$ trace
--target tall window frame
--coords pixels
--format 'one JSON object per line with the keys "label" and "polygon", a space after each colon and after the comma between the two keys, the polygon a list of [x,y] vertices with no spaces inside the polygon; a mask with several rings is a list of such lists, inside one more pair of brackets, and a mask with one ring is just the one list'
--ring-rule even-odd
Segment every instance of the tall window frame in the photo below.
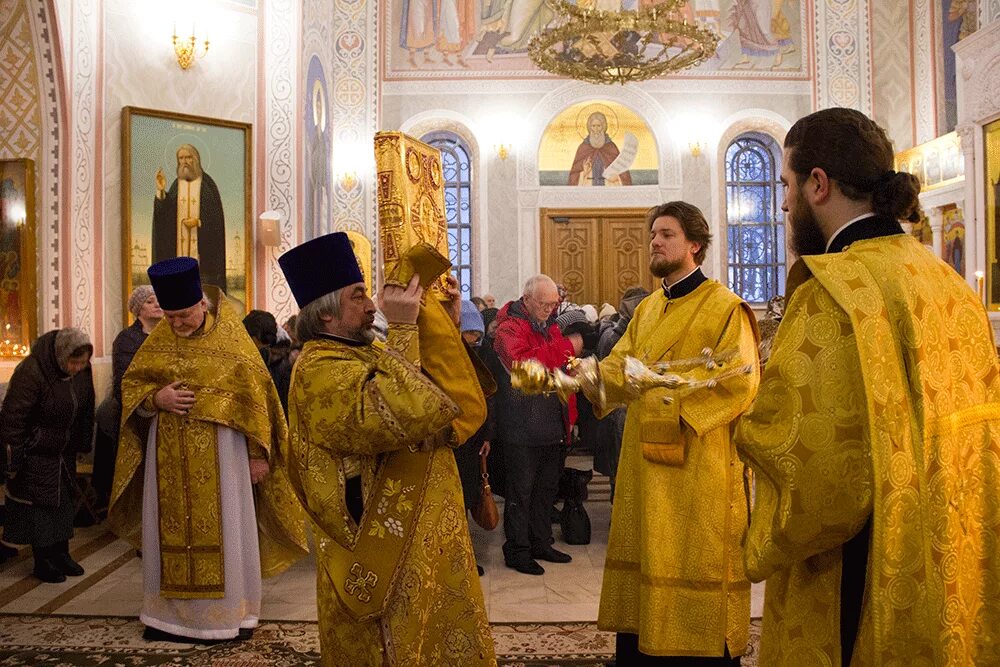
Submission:
{"label": "tall window frame", "polygon": [[437,130],[425,134],[421,140],[441,151],[442,169],[446,218],[448,235],[449,257],[459,283],[462,299],[468,299],[473,296],[474,275],[473,270],[474,224],[472,152],[464,139],[456,133],[445,130]]}
{"label": "tall window frame", "polygon": [[771,298],[785,293],[787,257],[785,220],[781,205],[782,192],[780,180],[781,150],[776,140],[768,134],[753,131],[740,134],[727,146],[725,157],[725,195],[726,203],[727,271],[729,287],[750,304],[765,305]]}

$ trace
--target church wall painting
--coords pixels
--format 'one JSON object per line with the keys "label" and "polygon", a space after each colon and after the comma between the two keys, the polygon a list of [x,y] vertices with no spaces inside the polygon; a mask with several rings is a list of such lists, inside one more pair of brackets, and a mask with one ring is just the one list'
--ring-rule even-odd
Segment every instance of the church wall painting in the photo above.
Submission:
{"label": "church wall painting", "polygon": [[37,326],[35,272],[35,200],[34,161],[27,159],[0,160],[0,358],[25,356],[36,335]]}
{"label": "church wall painting", "polygon": [[305,109],[305,135],[306,139],[305,154],[305,223],[304,227],[305,241],[318,236],[328,229],[331,221],[330,200],[332,189],[330,155],[330,140],[332,129],[329,124],[329,98],[326,78],[323,66],[318,56],[313,55],[309,62],[307,73]]}
{"label": "church wall painting", "polygon": [[220,287],[231,297],[245,304],[252,303],[252,261],[253,257],[251,160],[252,142],[251,124],[124,106],[122,122],[123,305],[125,321],[131,321],[124,304],[135,285],[148,284],[146,270],[149,265],[164,258],[185,255],[198,257],[203,283]]}
{"label": "church wall painting", "polygon": [[909,173],[917,177],[923,192],[960,182],[964,177],[964,158],[961,151],[960,141],[956,131],[950,133],[896,154],[895,159],[895,170]]}
{"label": "church wall painting", "polygon": [[[381,12],[380,38],[383,75],[388,80],[423,78],[550,77],[532,63],[527,54],[529,41],[552,21],[554,14],[546,0],[389,0],[387,12]],[[681,17],[690,22],[697,21],[717,31],[721,38],[717,53],[706,62],[686,72],[681,76],[752,76],[756,78],[808,78],[808,48],[802,27],[807,24],[807,2],[803,0],[691,0],[680,7]],[[656,4],[656,0],[612,0],[611,4],[626,10],[633,10]],[[596,0],[569,0],[580,5],[610,5]]]}
{"label": "church wall painting", "polygon": [[617,102],[602,100],[579,102],[560,112],[548,125],[540,141],[538,162],[540,186],[608,186],[653,185],[658,183],[658,169],[657,146],[653,134],[643,119],[632,110]]}
{"label": "church wall painting", "polygon": [[965,277],[965,229],[963,209],[954,204],[950,204],[942,207],[943,221],[942,225],[943,239],[943,259],[961,276]]}
{"label": "church wall painting", "polygon": [[990,310],[1000,310],[1000,118],[984,126],[984,143],[985,173],[983,174],[985,191],[985,219],[987,235],[987,305]]}
{"label": "church wall painting", "polygon": [[945,113],[944,130],[951,130],[956,126],[957,113],[956,59],[952,48],[957,42],[975,32],[978,26],[978,3],[974,0],[942,0],[941,41],[942,45],[943,73],[940,84],[943,88],[944,109]]}

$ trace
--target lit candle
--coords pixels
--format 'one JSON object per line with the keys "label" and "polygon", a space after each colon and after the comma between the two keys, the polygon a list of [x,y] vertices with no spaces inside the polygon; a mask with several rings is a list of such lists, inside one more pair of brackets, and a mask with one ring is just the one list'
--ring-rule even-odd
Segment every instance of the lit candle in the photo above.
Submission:
{"label": "lit candle", "polygon": [[975,272],[975,275],[978,295],[981,301],[985,302],[985,289],[984,272],[980,270]]}

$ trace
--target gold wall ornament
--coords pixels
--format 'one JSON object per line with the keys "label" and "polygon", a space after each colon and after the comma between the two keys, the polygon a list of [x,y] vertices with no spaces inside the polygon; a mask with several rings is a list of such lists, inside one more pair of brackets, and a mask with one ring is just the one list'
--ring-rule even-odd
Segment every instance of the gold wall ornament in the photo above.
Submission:
{"label": "gold wall ornament", "polygon": [[[440,151],[401,132],[377,132],[375,138],[376,189],[384,279],[387,284],[405,284],[413,268],[409,259],[416,247],[425,244],[443,258],[449,258],[449,252]],[[447,271],[433,285],[442,295],[446,285]]]}
{"label": "gold wall ornament", "polygon": [[553,27],[544,29],[530,41],[528,48],[529,56],[538,67],[553,74],[598,84],[627,83],[659,77],[695,66],[715,54],[720,37],[713,31],[700,25],[689,23],[681,18],[678,10],[688,0],[666,0],[637,11],[604,11],[580,7],[563,0],[545,0],[557,17]]}
{"label": "gold wall ornament", "polygon": [[209,49],[209,40],[205,38],[203,50],[199,55],[198,52],[197,39],[192,26],[192,34],[186,38],[179,38],[176,32],[176,25],[172,37],[172,42],[177,62],[182,70],[186,70],[190,68],[198,57],[204,57],[207,53]]}

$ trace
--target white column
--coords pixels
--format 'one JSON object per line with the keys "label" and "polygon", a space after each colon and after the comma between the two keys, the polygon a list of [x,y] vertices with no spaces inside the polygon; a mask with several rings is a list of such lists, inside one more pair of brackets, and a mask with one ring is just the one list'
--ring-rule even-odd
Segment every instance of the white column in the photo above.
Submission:
{"label": "white column", "polygon": [[975,138],[976,126],[972,124],[966,124],[956,128],[960,138],[961,148],[965,163],[965,191],[963,211],[966,236],[966,280],[974,290],[976,286],[975,271],[985,271],[985,224],[981,225],[977,219],[976,190],[978,170],[976,166],[975,155]]}
{"label": "white column", "polygon": [[932,245],[935,256],[941,258],[943,254],[943,209],[940,207],[934,207],[926,211],[932,234]]}

